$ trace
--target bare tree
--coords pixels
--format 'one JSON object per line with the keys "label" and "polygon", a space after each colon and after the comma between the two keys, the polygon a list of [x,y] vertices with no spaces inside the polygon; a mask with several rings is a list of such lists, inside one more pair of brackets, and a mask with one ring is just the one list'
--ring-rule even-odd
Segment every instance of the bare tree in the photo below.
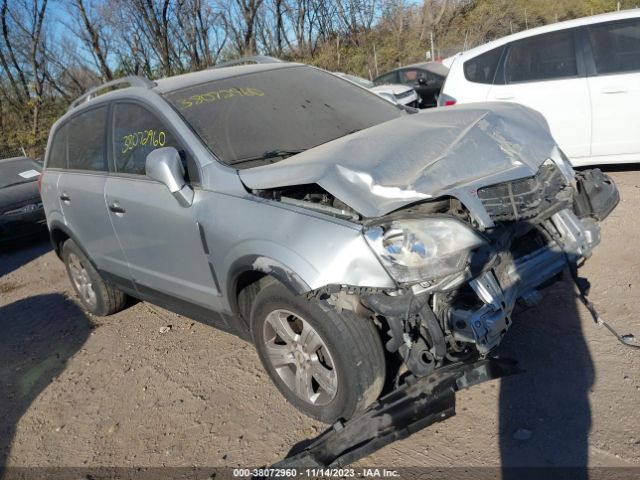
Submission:
{"label": "bare tree", "polygon": [[108,35],[104,30],[104,23],[97,19],[97,15],[91,17],[86,4],[86,0],[74,0],[73,9],[80,16],[81,24],[78,28],[70,28],[88,48],[91,53],[95,63],[101,74],[104,80],[113,80],[113,75],[112,70],[107,60],[108,48]]}

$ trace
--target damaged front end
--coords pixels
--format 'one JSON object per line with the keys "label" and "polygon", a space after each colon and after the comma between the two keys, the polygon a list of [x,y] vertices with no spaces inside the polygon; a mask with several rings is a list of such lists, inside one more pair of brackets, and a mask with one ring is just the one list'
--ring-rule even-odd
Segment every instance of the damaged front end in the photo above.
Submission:
{"label": "damaged front end", "polygon": [[423,215],[419,205],[367,225],[365,235],[370,245],[389,273],[401,285],[398,290],[362,295],[360,300],[387,330],[386,349],[399,354],[413,375],[424,376],[449,363],[480,355],[485,356],[499,344],[511,324],[511,316],[518,302],[527,307],[539,299],[539,290],[557,279],[568,264],[576,264],[589,257],[600,240],[599,221],[606,217],[619,201],[618,191],[610,178],[598,170],[589,170],[573,176],[571,171],[564,172],[555,162],[546,162],[535,176],[483,187],[477,191],[477,196],[494,225],[482,229],[474,219],[474,214],[454,199],[449,200],[449,206],[435,214]]}
{"label": "damaged front end", "polygon": [[547,123],[539,113],[516,104],[494,104],[476,104],[407,116],[346,136],[273,164],[241,171],[240,178],[253,194],[337,217],[361,225],[367,243],[396,288],[382,288],[362,277],[323,287],[337,305],[355,306],[381,326],[387,350],[398,354],[413,374],[422,377],[449,363],[477,355],[485,356],[499,344],[509,327],[516,304],[530,305],[538,300],[540,289],[557,279],[568,263],[575,264],[588,257],[600,240],[599,224],[620,201],[614,181],[597,169],[575,173],[549,132]]}

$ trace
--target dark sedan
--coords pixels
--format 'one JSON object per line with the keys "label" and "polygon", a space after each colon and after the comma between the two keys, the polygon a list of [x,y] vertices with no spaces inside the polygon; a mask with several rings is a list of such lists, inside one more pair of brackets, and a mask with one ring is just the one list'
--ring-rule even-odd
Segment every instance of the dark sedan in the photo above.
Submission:
{"label": "dark sedan", "polygon": [[378,77],[373,81],[375,85],[394,84],[402,84],[410,86],[414,88],[420,98],[419,108],[428,108],[437,106],[437,99],[446,77],[448,70],[445,66],[438,62],[424,62],[401,67],[388,72]]}
{"label": "dark sedan", "polygon": [[46,224],[44,212],[38,186],[38,180],[42,167],[38,162],[25,157],[12,158],[0,160],[0,241],[8,241],[31,235],[43,230]]}

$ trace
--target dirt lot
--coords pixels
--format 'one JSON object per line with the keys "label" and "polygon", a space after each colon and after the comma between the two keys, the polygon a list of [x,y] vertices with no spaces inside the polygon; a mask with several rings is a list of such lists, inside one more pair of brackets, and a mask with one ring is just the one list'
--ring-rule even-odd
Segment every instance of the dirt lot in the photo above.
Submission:
{"label": "dirt lot", "polygon": [[[319,432],[325,427],[302,416],[281,397],[263,370],[251,345],[229,335],[142,302],[109,318],[91,318],[79,310],[61,264],[43,240],[0,253],[0,466],[192,466],[247,466],[268,464],[282,458],[292,445]],[[594,325],[586,310],[578,303],[566,281],[545,291],[544,303],[519,315],[499,353],[519,360],[526,373],[500,381],[494,381],[458,394],[457,416],[385,448],[360,463],[382,467],[419,466],[498,466],[503,465],[640,466],[640,351],[624,348],[602,328]],[[620,187],[623,202],[604,224],[603,243],[580,273],[592,282],[592,298],[603,316],[622,333],[632,332],[640,336],[640,223],[635,219],[640,207],[640,171],[626,170],[611,173]],[[159,332],[166,325],[172,325],[168,333]]]}

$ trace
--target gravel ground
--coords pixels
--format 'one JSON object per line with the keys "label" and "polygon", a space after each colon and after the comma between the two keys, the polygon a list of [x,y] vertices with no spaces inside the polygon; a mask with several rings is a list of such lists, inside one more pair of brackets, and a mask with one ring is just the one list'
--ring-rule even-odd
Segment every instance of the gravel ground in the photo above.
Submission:
{"label": "gravel ground", "polygon": [[[0,253],[0,466],[251,466],[269,464],[283,457],[295,443],[318,434],[325,427],[301,415],[283,399],[264,372],[252,346],[235,337],[142,302],[107,319],[88,316],[78,306],[61,264],[43,239]],[[360,465],[387,467],[416,466],[640,466],[640,352],[620,346],[602,327],[595,326],[585,308],[577,302],[570,284],[566,281],[545,290],[543,303],[518,315],[499,353],[518,359],[525,372],[515,377],[486,383],[458,395],[457,416],[389,446],[362,461]],[[640,210],[640,171],[623,169],[611,173],[621,190],[622,202],[604,224],[602,244],[580,273],[592,282],[591,296],[603,317],[622,333],[633,332],[640,336],[640,257],[637,241],[640,236],[640,224],[633,215]]]}

